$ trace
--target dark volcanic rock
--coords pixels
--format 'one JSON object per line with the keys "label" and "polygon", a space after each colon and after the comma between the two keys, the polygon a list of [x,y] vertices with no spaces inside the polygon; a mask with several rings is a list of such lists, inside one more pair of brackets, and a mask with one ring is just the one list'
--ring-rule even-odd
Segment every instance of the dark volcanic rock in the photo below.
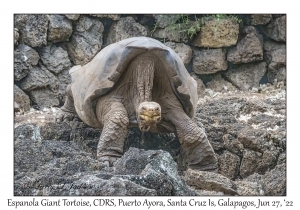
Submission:
{"label": "dark volcanic rock", "polygon": [[40,88],[46,87],[50,87],[53,89],[57,89],[58,85],[58,81],[56,77],[50,72],[49,72],[45,66],[41,65],[37,66],[34,66],[29,73],[27,77],[23,80],[22,79],[21,86],[22,90],[29,91]]}
{"label": "dark volcanic rock", "polygon": [[128,16],[120,19],[115,23],[112,25],[108,35],[107,42],[107,44],[111,44],[122,40],[128,38],[132,37],[147,36],[147,32],[148,33],[145,27],[135,21],[133,17]]}
{"label": "dark volcanic rock", "polygon": [[41,59],[42,61],[50,72],[51,72],[55,75],[59,82],[58,93],[58,97],[61,104],[65,101],[66,93],[66,89],[67,85],[71,83],[71,77],[69,73],[72,64],[71,63],[69,59],[67,51],[66,51],[60,47],[56,47],[55,45],[50,45],[41,49]]}
{"label": "dark volcanic rock", "polygon": [[198,50],[194,49],[193,54],[193,71],[197,74],[210,74],[214,73],[218,71],[226,70],[227,68],[227,62],[225,56],[225,51],[221,49],[210,49]]}
{"label": "dark volcanic rock", "polygon": [[32,47],[39,47],[47,44],[47,38],[48,20],[47,15],[39,14],[32,15],[30,14],[19,14],[14,16],[14,27],[18,29],[19,31],[20,36],[19,41],[28,45]]}
{"label": "dark volcanic rock", "polygon": [[28,72],[33,68],[31,67],[37,65],[40,58],[38,54],[35,50],[28,46],[23,44],[19,44],[15,50],[14,55],[14,80],[18,81],[27,76]]}
{"label": "dark volcanic rock", "polygon": [[286,44],[272,41],[269,41],[264,43],[264,47],[266,60],[268,65],[268,74],[267,72],[268,80],[272,83],[281,81],[286,82]]}
{"label": "dark volcanic rock", "polygon": [[163,29],[156,29],[153,34],[153,37],[160,40],[166,40],[174,42],[180,42],[187,43],[189,40],[189,36],[187,32],[188,28],[192,27],[193,23],[194,24],[191,20],[190,24],[185,25],[179,24],[174,24],[170,25]]}
{"label": "dark volcanic rock", "polygon": [[235,182],[237,186],[237,191],[239,195],[248,196],[261,196],[265,195],[261,184],[256,182],[241,181],[237,181]]}
{"label": "dark volcanic rock", "polygon": [[[244,178],[256,172],[262,174],[264,174],[275,167],[279,155],[286,147],[285,116],[277,112],[285,102],[278,99],[267,99],[263,100],[259,99],[246,100],[238,97],[228,97],[212,99],[205,98],[199,100],[199,104],[196,115],[200,122],[202,122],[209,140],[216,151],[221,151],[225,149],[238,156],[241,158],[240,175]],[[220,173],[227,175],[231,174],[228,172],[225,173],[221,166]],[[231,161],[237,160],[236,156],[231,156]],[[234,168],[234,164],[229,164]],[[232,174],[238,174],[232,172]],[[273,101],[271,106],[271,101]]]}
{"label": "dark volcanic rock", "polygon": [[185,184],[178,175],[176,163],[173,160],[170,154],[164,151],[160,150],[152,150],[146,151],[135,148],[130,148],[123,157],[122,157],[116,162],[115,167],[116,168],[115,173],[120,175],[124,175],[123,178],[130,180],[138,184],[151,189],[155,189],[157,191],[157,195],[195,195]]}
{"label": "dark volcanic rock", "polygon": [[29,111],[30,107],[30,100],[28,96],[28,95],[25,94],[18,86],[14,85],[14,100],[17,104],[18,103],[20,109],[21,109],[25,111]]}
{"label": "dark volcanic rock", "polygon": [[286,40],[286,15],[285,15],[278,18],[273,19],[265,28],[265,31],[266,35],[273,39],[273,40],[281,42],[285,42]]}
{"label": "dark volcanic rock", "polygon": [[53,91],[52,89],[48,87],[44,87],[44,88],[30,90],[29,95],[32,101],[36,103],[39,107],[40,109],[43,108],[47,107],[58,106],[60,103],[57,91]]}
{"label": "dark volcanic rock", "polygon": [[28,74],[28,76],[22,80],[21,85],[22,90],[26,91],[32,100],[36,103],[41,107],[43,107],[58,106],[59,104],[58,94],[59,82],[57,78],[51,73],[48,71],[46,67],[40,64],[39,66],[34,66]]}
{"label": "dark volcanic rock", "polygon": [[223,175],[210,172],[202,171],[198,171],[190,169],[189,168],[186,172],[184,177],[186,181],[189,185],[197,187],[197,189],[211,191],[223,192],[228,195],[237,195],[236,188],[236,184],[232,181],[224,176]]}
{"label": "dark volcanic rock", "polygon": [[54,43],[59,42],[65,41],[69,41],[69,37],[71,36],[72,32],[72,23],[69,19],[62,15],[49,15],[49,25],[48,36],[48,40]]}
{"label": "dark volcanic rock", "polygon": [[227,60],[235,64],[242,63],[248,63],[254,61],[259,61],[263,60],[263,40],[262,35],[260,35],[256,29],[252,26],[248,26],[243,29],[244,38],[240,40],[237,44],[237,46],[229,50],[228,54],[227,55]]}
{"label": "dark volcanic rock", "polygon": [[66,51],[60,47],[56,47],[55,45],[49,45],[41,49],[41,59],[43,63],[44,63],[48,70],[55,74],[57,74],[61,72],[61,71],[65,69],[69,70],[71,66],[71,63],[68,57],[68,55],[67,51]]}
{"label": "dark volcanic rock", "polygon": [[234,91],[238,89],[229,82],[222,78],[223,77],[219,74],[218,74],[214,76],[211,81],[210,81],[206,84],[207,88],[209,88],[216,92],[221,92]]}
{"label": "dark volcanic rock", "polygon": [[218,173],[219,173],[223,175],[232,180],[236,178],[239,172],[240,163],[240,159],[237,155],[230,153],[232,152],[224,151],[225,152],[218,157],[219,165],[219,169]]}
{"label": "dark volcanic rock", "polygon": [[[16,120],[15,137],[15,195],[156,195],[217,195],[281,195],[285,193],[285,171],[281,165],[285,165],[286,136],[285,125],[285,117],[281,112],[285,107],[285,99],[276,95],[267,97],[257,94],[247,97],[239,95],[210,98],[206,96],[199,100],[195,120],[199,125],[204,127],[208,138],[218,155],[219,165],[219,174],[208,172],[195,172],[186,176],[186,180],[194,190],[190,189],[178,175],[177,171],[185,170],[184,161],[180,155],[180,144],[175,134],[159,134],[147,133],[143,134],[137,129],[129,129],[128,137],[125,142],[124,154],[116,163],[115,167],[106,167],[96,161],[96,150],[101,130],[90,127],[79,121],[57,123],[49,121],[49,116],[32,115],[35,118],[25,118],[25,123]],[[86,187],[75,190],[71,187],[79,185]],[[35,123],[26,123],[27,119],[31,120]],[[277,184],[282,189],[276,189]],[[177,160],[177,165],[173,160]]]}
{"label": "dark volcanic rock", "polygon": [[164,15],[162,14],[155,14],[152,16],[154,16],[156,23],[160,28],[164,28],[172,24],[176,23],[176,21],[180,19],[180,15],[176,14],[173,15],[169,14]]}
{"label": "dark volcanic rock", "polygon": [[261,185],[265,195],[270,196],[270,195],[275,196],[285,196],[286,194],[286,165],[285,163],[283,164],[277,165],[274,169],[268,172],[264,175],[254,174],[246,178],[245,181],[251,182],[253,183],[257,183]]}
{"label": "dark volcanic rock", "polygon": [[[69,133],[62,133],[58,132],[56,137],[54,130],[49,130],[36,124],[23,124],[15,127],[15,149],[14,166],[15,170],[14,185],[14,194],[17,195],[73,195],[108,195],[112,196],[121,195],[145,196],[154,195],[195,195],[195,193],[182,181],[177,172],[177,166],[168,152],[159,150],[151,151],[153,150],[146,151],[135,148],[130,148],[117,162],[115,167],[108,168],[97,161],[92,154],[81,150],[76,141],[70,141],[66,138]],[[57,125],[62,130],[72,130],[72,127]],[[69,141],[44,140],[52,137]]]}
{"label": "dark volcanic rock", "polygon": [[252,64],[252,63],[248,64],[244,64],[236,67],[232,67],[228,69],[230,70],[224,74],[232,84],[236,86],[240,89],[246,91],[254,87],[259,87],[259,83],[261,79],[265,74],[267,70],[266,66],[266,62],[259,62],[261,63],[256,63]]}
{"label": "dark volcanic rock", "polygon": [[86,16],[81,15],[79,19],[73,34],[71,38],[71,41],[66,44],[70,57],[73,62],[78,65],[82,65],[87,63],[100,51],[103,42],[102,38],[102,34],[104,29],[103,23],[96,19],[92,19]]}

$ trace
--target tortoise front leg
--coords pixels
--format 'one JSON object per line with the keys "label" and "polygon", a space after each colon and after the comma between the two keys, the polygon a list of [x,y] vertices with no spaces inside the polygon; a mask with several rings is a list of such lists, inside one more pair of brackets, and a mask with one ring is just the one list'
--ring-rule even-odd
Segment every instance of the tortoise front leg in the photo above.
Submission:
{"label": "tortoise front leg", "polygon": [[181,109],[171,109],[167,115],[169,119],[175,126],[177,135],[181,144],[181,154],[186,158],[188,163],[188,167],[194,169],[199,170],[214,171],[216,172],[218,168],[218,163],[217,158],[211,145],[208,140],[206,135],[203,129],[198,126],[192,119],[187,116],[185,112]]}
{"label": "tortoise front leg", "polygon": [[71,121],[77,116],[76,111],[74,106],[74,102],[72,93],[71,89],[71,85],[70,83],[67,87],[66,92],[66,96],[67,96],[64,104],[60,109],[58,112],[58,113],[56,116],[56,121],[59,122],[65,121],[66,122]]}
{"label": "tortoise front leg", "polygon": [[129,123],[127,112],[124,106],[119,102],[113,102],[109,103],[109,102],[103,104],[98,102],[96,107],[97,117],[99,121],[103,124],[103,128],[97,148],[97,159],[101,162],[105,163],[106,165],[113,166],[114,162],[123,155],[123,150],[124,142],[126,138],[127,134],[127,127]]}
{"label": "tortoise front leg", "polygon": [[176,131],[179,139],[181,143],[181,150],[183,155],[187,158],[188,162],[188,166],[193,169],[202,170],[216,170],[218,167],[218,163],[217,158],[211,145],[208,140],[206,135],[203,129],[201,128],[193,121],[183,112],[181,112],[176,114],[181,115],[178,119],[179,121],[176,126]]}

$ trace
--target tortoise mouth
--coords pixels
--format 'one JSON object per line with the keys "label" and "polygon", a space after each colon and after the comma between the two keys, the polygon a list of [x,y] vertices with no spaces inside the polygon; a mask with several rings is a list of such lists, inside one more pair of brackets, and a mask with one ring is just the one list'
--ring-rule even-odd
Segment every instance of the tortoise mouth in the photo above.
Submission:
{"label": "tortoise mouth", "polygon": [[159,104],[155,102],[143,102],[139,105],[138,110],[138,123],[139,127],[142,132],[146,132],[150,130],[151,127],[154,127],[160,122],[161,118],[161,108]]}

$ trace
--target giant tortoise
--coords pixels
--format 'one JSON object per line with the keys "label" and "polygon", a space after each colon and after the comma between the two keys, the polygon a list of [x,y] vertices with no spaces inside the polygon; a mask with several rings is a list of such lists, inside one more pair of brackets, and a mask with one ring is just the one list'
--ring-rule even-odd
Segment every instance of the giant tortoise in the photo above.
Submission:
{"label": "giant tortoise", "polygon": [[143,132],[149,131],[158,133],[173,132],[177,134],[181,145],[181,152],[187,161],[190,168],[201,170],[217,170],[217,159],[203,129],[199,127],[192,119],[195,114],[198,97],[197,92],[197,83],[189,74],[179,56],[170,48],[158,41],[147,37],[136,37],[126,39],[110,45],[101,50],[91,61],[83,66],[75,66],[69,71],[73,82],[67,86],[67,98],[58,118],[59,121],[66,119],[73,115],[77,114],[82,121],[91,126],[103,129],[97,148],[97,156],[98,160],[110,166],[123,154],[123,147],[128,127],[137,127]]}

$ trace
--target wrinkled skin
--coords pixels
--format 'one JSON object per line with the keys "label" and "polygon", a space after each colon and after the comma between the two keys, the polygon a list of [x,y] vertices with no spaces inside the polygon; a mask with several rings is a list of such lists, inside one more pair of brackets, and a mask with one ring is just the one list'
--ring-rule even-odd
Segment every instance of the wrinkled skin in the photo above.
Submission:
{"label": "wrinkled skin", "polygon": [[[126,68],[123,74],[113,87],[105,94],[98,98],[95,105],[95,111],[97,119],[99,123],[98,127],[103,128],[97,148],[97,156],[98,160],[110,166],[112,166],[116,160],[122,156],[124,143],[127,135],[127,129],[130,127],[137,127],[143,132],[154,132],[158,133],[169,132],[175,132],[179,138],[181,145],[181,153],[186,158],[189,167],[194,169],[216,171],[217,169],[217,159],[213,150],[203,130],[185,113],[184,108],[174,93],[164,66],[158,57],[148,52],[146,52],[134,58]],[[72,88],[72,83],[67,87],[67,99],[64,105],[61,109],[58,121],[71,119],[70,114],[76,114],[76,110],[74,107],[74,102]]]}

